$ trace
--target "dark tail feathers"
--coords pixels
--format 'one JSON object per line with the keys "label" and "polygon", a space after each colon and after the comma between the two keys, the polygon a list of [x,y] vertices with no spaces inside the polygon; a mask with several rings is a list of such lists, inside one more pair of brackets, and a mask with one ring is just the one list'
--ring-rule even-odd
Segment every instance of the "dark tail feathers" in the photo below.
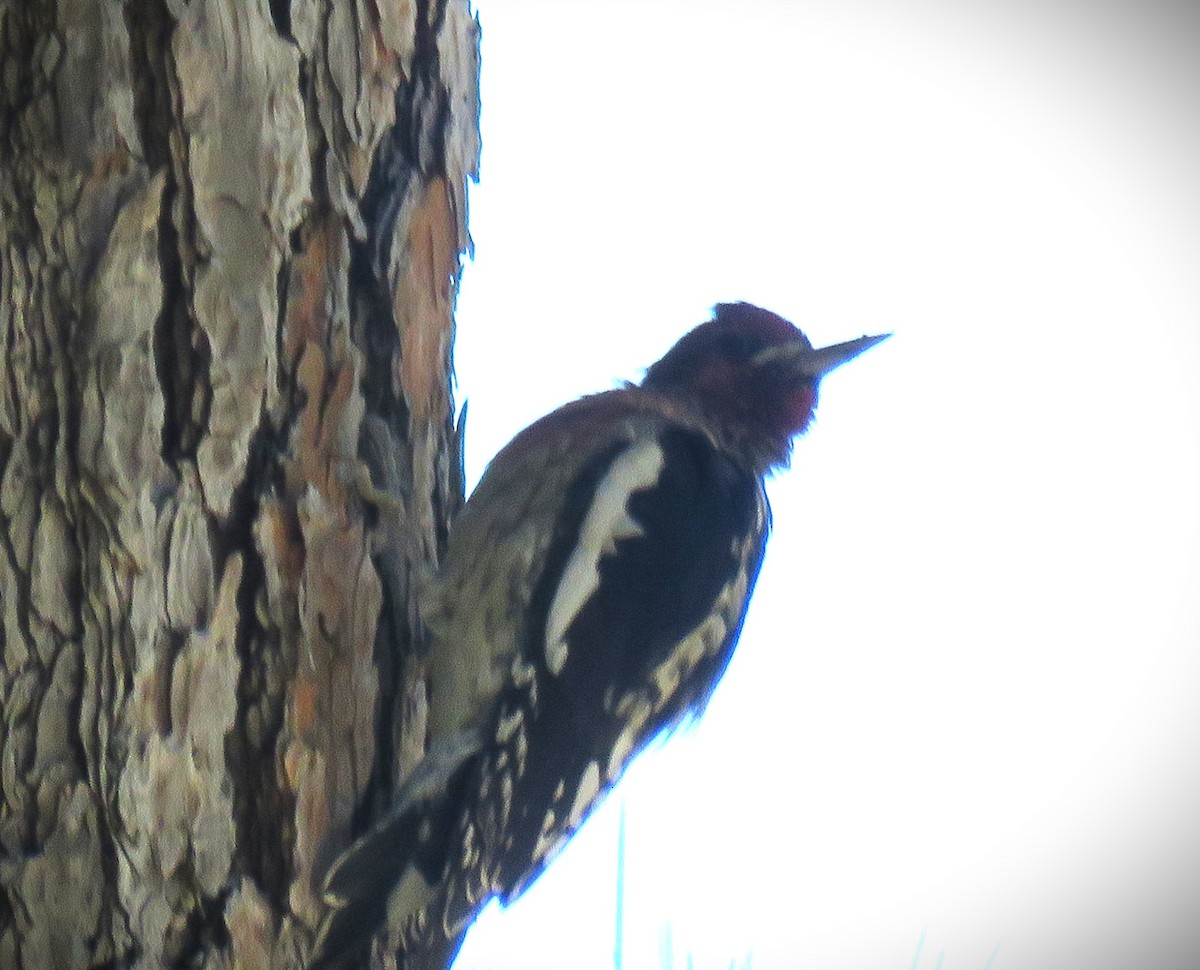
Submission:
{"label": "dark tail feathers", "polygon": [[386,921],[390,896],[409,871],[418,874],[433,894],[445,870],[451,833],[455,830],[462,783],[481,745],[476,732],[464,732],[428,752],[397,793],[395,809],[342,853],[326,874],[321,895],[327,908],[308,962],[309,970],[315,970],[366,945]]}

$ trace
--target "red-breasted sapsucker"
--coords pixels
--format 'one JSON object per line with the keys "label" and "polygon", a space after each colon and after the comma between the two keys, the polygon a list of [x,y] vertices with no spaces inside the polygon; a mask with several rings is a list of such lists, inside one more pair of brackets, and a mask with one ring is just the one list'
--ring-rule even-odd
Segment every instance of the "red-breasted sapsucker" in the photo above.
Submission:
{"label": "red-breasted sapsucker", "polygon": [[397,794],[394,810],[336,861],[323,886],[328,911],[314,949],[313,966],[362,943],[386,921],[400,950],[440,951],[436,961],[447,962],[479,909],[494,895],[511,902],[535,878],[654,735],[702,712],[731,657],[761,562],[771,520],[763,477],[788,463],[793,439],[808,428],[822,376],[885,338],[873,335],[817,350],[788,320],[747,303],[717,305],[712,319],[689,332],[637,384],[582,398],[535,422],[497,455],[453,525],[442,567],[420,605],[430,635],[428,753]]}

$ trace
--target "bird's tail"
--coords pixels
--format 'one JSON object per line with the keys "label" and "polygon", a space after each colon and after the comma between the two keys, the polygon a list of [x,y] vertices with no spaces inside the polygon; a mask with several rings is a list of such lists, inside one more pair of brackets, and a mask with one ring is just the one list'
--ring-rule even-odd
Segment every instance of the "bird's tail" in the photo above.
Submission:
{"label": "bird's tail", "polygon": [[366,945],[385,922],[400,928],[420,919],[437,898],[459,812],[459,791],[480,747],[476,732],[465,732],[429,751],[398,791],[393,810],[340,855],[326,875],[321,893],[326,909],[308,963],[309,970],[315,970]]}

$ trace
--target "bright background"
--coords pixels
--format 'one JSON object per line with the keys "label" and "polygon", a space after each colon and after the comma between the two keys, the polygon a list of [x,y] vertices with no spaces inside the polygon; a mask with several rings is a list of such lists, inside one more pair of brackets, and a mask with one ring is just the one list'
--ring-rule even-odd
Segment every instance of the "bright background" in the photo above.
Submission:
{"label": "bright background", "polygon": [[685,968],[1180,970],[1200,965],[1200,8],[1191,4],[901,0],[546,2],[477,0],[483,28],[483,180],[470,197],[476,260],[465,269],[456,359],[460,396],[469,400],[468,471],[472,481],[512,433],[565,400],[639,375],[718,300],[748,299],[790,317],[819,344],[890,329],[897,336],[827,380],[818,422],[797,448],[793,469],[770,483],[777,527],[737,655],[702,724],[644,756],[550,872],[508,912],[489,910],[469,936],[458,970],[612,968],[618,803],[627,808],[625,968]]}

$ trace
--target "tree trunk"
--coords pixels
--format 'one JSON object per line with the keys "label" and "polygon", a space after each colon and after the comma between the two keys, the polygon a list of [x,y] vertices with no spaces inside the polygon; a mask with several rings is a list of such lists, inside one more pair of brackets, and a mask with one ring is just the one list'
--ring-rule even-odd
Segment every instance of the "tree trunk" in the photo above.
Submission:
{"label": "tree trunk", "polygon": [[[0,968],[300,966],[319,917],[319,880],[335,854],[387,804],[389,793],[422,751],[424,689],[413,675],[411,649],[421,634],[410,591],[438,552],[463,491],[449,377],[454,302],[466,237],[466,183],[478,159],[478,29],[466,0],[25,0],[0,5],[0,924]],[[388,501],[365,502],[359,454],[364,425],[386,429],[395,445]]]}

